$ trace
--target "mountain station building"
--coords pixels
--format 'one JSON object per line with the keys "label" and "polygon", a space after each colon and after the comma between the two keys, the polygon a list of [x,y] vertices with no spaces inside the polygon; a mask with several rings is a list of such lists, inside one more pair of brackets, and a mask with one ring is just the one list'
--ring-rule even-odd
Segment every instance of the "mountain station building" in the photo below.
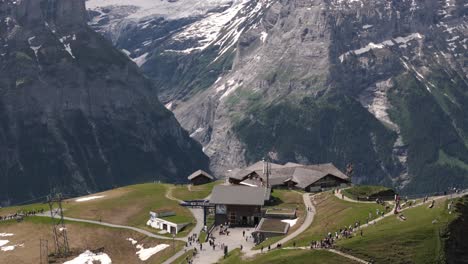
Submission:
{"label": "mountain station building", "polygon": [[231,226],[256,226],[262,220],[262,208],[270,199],[271,189],[262,186],[258,187],[239,185],[216,185],[213,190],[210,199],[210,204],[215,205],[215,225],[228,224]]}

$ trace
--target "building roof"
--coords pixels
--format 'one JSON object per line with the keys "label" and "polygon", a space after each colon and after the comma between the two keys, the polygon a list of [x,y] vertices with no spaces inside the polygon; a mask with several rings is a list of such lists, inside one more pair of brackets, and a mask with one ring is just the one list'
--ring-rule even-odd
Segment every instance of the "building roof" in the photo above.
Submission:
{"label": "building roof", "polygon": [[240,180],[240,181],[244,180],[250,175],[253,173],[255,173],[259,175],[257,171],[252,171],[245,169],[237,169],[232,171],[229,177],[231,179]]}
{"label": "building roof", "polygon": [[240,185],[218,185],[213,188],[210,199],[210,203],[215,204],[240,205],[256,205],[263,206],[266,199],[268,201],[271,190],[269,188],[261,187],[255,187]]}
{"label": "building roof", "polygon": [[298,184],[296,186],[303,189],[316,182],[327,175],[327,173],[321,171],[300,167],[295,169],[293,176],[291,177],[291,181],[292,181]]}
{"label": "building roof", "polygon": [[344,180],[349,181],[349,177],[348,177],[342,173],[331,164],[329,165],[327,164],[326,166],[320,165],[305,166],[296,168],[295,169],[294,173],[291,178],[290,178],[285,181],[292,181],[296,183],[296,186],[303,189],[313,184],[324,177],[330,175],[338,178]]}
{"label": "building roof", "polygon": [[288,162],[282,166],[285,167],[294,167],[305,166],[298,163]]}
{"label": "building roof", "polygon": [[[258,171],[263,172],[264,165],[264,161],[259,161],[251,165],[244,169],[244,170],[249,171]],[[269,162],[270,168],[272,169],[283,168],[283,165],[273,163]]]}
{"label": "building roof", "polygon": [[[285,180],[292,177],[296,168],[292,167],[281,167],[283,168],[271,169],[269,179],[269,185],[272,186],[282,185],[283,184]],[[265,178],[264,180],[266,183],[266,176],[261,178]]]}
{"label": "building roof", "polygon": [[255,228],[254,233],[271,233],[286,234],[288,231],[289,227],[289,223],[284,222],[279,219],[263,218],[262,218],[256,229]]}
{"label": "building roof", "polygon": [[209,180],[214,180],[214,177],[209,174],[206,172],[202,170],[198,170],[196,171],[189,176],[188,175],[188,180],[192,180],[200,176],[201,176],[211,179]]}
{"label": "building roof", "polygon": [[[275,186],[280,185],[289,180],[296,182],[298,187],[304,188],[314,183],[324,177],[328,175],[334,176],[343,180],[349,181],[349,177],[344,174],[331,163],[312,165],[303,165],[296,163],[289,162],[284,165],[282,165],[271,163],[271,167],[269,181],[269,186]],[[232,171],[230,178],[245,182],[247,185],[251,185],[255,183],[248,182],[248,176],[254,173],[260,176],[265,184],[266,182],[266,178],[263,173],[263,161],[260,161],[244,169],[237,169]]]}
{"label": "building roof", "polygon": [[308,165],[304,166],[304,167],[313,169],[325,172],[328,174],[335,176],[344,180],[349,180],[349,177],[342,172],[331,163],[325,163],[327,164]]}

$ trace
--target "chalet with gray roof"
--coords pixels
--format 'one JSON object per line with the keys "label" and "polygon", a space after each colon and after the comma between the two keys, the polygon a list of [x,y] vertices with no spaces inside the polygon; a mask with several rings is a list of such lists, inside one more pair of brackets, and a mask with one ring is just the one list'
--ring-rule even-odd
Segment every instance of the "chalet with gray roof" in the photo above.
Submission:
{"label": "chalet with gray roof", "polygon": [[188,177],[189,182],[194,185],[199,185],[208,183],[213,181],[215,178],[206,172],[202,170],[197,170]]}
{"label": "chalet with gray roof", "polygon": [[244,169],[235,170],[229,178],[229,182],[233,184],[243,184],[249,186],[266,186],[268,180],[268,187],[293,187],[308,191],[318,191],[325,189],[346,185],[350,183],[350,181],[348,177],[331,163],[314,165],[303,165],[296,163],[287,163],[284,165],[270,163],[270,169],[267,177],[264,167],[265,167],[264,162],[260,161]]}

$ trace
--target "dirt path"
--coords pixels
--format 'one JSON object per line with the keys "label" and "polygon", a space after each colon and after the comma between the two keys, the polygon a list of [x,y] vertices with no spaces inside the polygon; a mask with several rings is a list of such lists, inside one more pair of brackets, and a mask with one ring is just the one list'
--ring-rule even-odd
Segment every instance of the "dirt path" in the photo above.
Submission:
{"label": "dirt path", "polygon": [[358,262],[366,264],[371,263],[364,260],[348,254],[334,249],[325,249],[328,251],[342,256],[355,261]]}
{"label": "dirt path", "polygon": [[[299,235],[307,229],[312,223],[314,219],[315,213],[316,215],[316,210],[312,203],[310,193],[304,193],[303,195],[303,199],[306,209],[306,214],[305,220],[304,221],[300,227],[292,233],[288,235],[284,238],[277,242],[277,243],[284,244],[293,239]],[[310,208],[310,211],[308,210],[307,209],[308,208]]]}
{"label": "dirt path", "polygon": [[[203,209],[199,208],[196,209],[192,208],[188,208],[194,217],[196,221],[196,226],[194,227],[189,235],[180,240],[187,241],[188,236],[192,235],[193,234],[199,234],[203,228],[203,224],[204,220],[203,215]],[[185,249],[182,249],[174,255],[168,259],[162,264],[169,264],[173,262],[180,257],[185,253]],[[176,201],[180,203],[182,200],[175,198],[172,193],[174,187],[170,186],[165,195],[168,199]]]}
{"label": "dirt path", "polygon": [[[81,219],[78,218],[64,217],[65,220],[76,222],[87,223],[104,226],[115,228],[132,230],[140,233],[147,236],[154,238],[167,240],[172,238],[170,238],[165,236],[157,235],[145,230],[138,228],[130,226],[120,225],[103,222],[91,220]],[[38,214],[35,216],[46,217],[51,217],[50,212],[45,212],[42,214]],[[185,238],[175,238],[175,240],[185,241]]]}
{"label": "dirt path", "polygon": [[[316,210],[312,203],[311,198],[311,194],[309,193],[304,193],[303,196],[303,200],[306,210],[306,216],[301,226],[293,232],[277,242],[275,243],[278,244],[284,244],[293,239],[299,235],[307,229],[312,223],[313,222],[316,211]],[[244,256],[247,257],[251,257],[255,255],[260,253],[260,250],[245,249],[244,252]],[[310,211],[306,209],[310,207]]]}
{"label": "dirt path", "polygon": [[337,254],[344,257],[360,263],[367,264],[371,263],[359,258],[343,252],[335,249],[311,249],[307,247],[286,247],[288,248],[283,248],[283,250],[298,250],[296,249],[305,250],[319,250],[328,251],[332,253]]}

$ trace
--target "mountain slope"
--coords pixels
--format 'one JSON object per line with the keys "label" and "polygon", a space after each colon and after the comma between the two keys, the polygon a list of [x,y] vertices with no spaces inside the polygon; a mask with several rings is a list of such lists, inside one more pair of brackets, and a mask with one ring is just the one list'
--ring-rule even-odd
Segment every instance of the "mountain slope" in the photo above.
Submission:
{"label": "mountain slope", "polygon": [[[408,192],[442,191],[453,185],[468,185],[467,109],[468,71],[466,57],[468,28],[466,15],[468,7],[460,0],[413,0],[391,1],[349,0],[271,0],[243,0],[221,5],[206,13],[176,17],[155,14],[139,19],[137,24],[142,25],[148,20],[158,21],[157,25],[164,29],[158,39],[141,31],[132,33],[116,29],[103,20],[100,28],[113,29],[113,36],[125,32],[127,40],[139,35],[146,40],[130,51],[130,56],[145,54],[141,69],[161,86],[161,100],[174,111],[181,124],[204,146],[204,150],[211,159],[211,167],[215,172],[223,173],[228,169],[244,165],[266,156],[278,162],[297,161],[306,163],[333,162],[343,169],[348,162],[354,162],[357,182],[392,185]],[[212,31],[206,22],[229,14],[231,19]],[[113,38],[115,45],[122,49],[125,42]],[[119,23],[128,23],[129,17],[118,18]],[[209,38],[199,32],[213,32]],[[114,6],[107,9],[119,10]]]}
{"label": "mountain slope", "polygon": [[67,193],[86,193],[129,183],[153,180],[183,181],[188,174],[197,168],[208,168],[208,160],[198,143],[189,138],[187,132],[181,128],[174,117],[158,100],[153,84],[141,75],[138,68],[121,52],[113,48],[111,44],[88,27],[84,0],[38,1],[33,0],[11,1],[0,1],[0,88],[1,92],[0,101],[0,200],[7,204],[42,196],[54,189]]}

